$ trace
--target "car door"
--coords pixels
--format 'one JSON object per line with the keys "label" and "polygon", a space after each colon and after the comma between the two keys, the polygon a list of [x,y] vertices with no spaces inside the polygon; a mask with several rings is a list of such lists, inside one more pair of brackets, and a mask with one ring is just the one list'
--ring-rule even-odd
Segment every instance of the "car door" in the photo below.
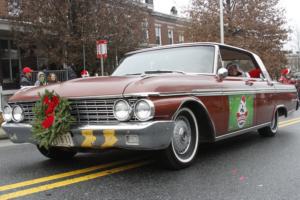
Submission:
{"label": "car door", "polygon": [[225,66],[230,67],[234,62],[240,69],[240,65],[244,67],[244,71],[239,69],[241,73],[237,76],[229,73],[227,77],[221,83],[223,95],[226,97],[224,103],[227,107],[227,115],[226,119],[227,127],[227,133],[237,132],[241,130],[249,128],[257,125],[256,117],[257,113],[256,105],[257,84],[257,80],[246,76],[246,72],[254,66],[248,52],[243,52],[242,50],[229,47],[220,47],[221,58]]}
{"label": "car door", "polygon": [[256,93],[255,106],[255,125],[263,125],[261,124],[269,123],[272,119],[274,107],[273,97],[274,93],[274,89],[275,89],[273,84],[269,84],[266,80],[261,79],[257,79],[252,81],[256,82],[255,83],[255,87],[257,91]]}
{"label": "car door", "polygon": [[227,98],[223,99],[226,101],[223,105],[227,105],[228,109],[227,126],[228,133],[237,131],[254,126],[256,123],[255,117],[256,91],[255,81],[247,78],[239,77],[231,77],[229,76],[223,80],[222,85],[223,95]]}

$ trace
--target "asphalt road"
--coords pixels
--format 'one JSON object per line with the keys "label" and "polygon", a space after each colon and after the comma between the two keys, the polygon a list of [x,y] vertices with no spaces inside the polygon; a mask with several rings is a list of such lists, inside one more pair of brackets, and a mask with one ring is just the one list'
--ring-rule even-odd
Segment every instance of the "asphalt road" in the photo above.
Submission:
{"label": "asphalt road", "polygon": [[201,146],[200,152],[194,165],[186,169],[178,171],[172,171],[162,168],[159,162],[151,160],[153,155],[146,152],[112,151],[95,154],[80,154],[71,161],[57,162],[46,159],[31,145],[14,145],[6,140],[0,140],[0,200],[9,199],[26,199],[30,200],[57,199],[61,200],[86,199],[160,199],[164,199],[239,200],[245,199],[272,200],[300,200],[300,112],[297,112],[280,124],[279,134],[273,138],[262,138],[255,132],[246,134],[235,138],[213,144]]}

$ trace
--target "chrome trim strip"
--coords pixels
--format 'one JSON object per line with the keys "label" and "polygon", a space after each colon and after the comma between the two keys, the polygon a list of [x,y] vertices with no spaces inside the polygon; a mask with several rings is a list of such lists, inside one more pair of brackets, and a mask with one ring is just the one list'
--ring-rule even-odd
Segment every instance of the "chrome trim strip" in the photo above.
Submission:
{"label": "chrome trim strip", "polygon": [[290,89],[289,90],[285,89],[284,89],[265,88],[261,90],[259,88],[258,90],[252,89],[247,90],[235,89],[195,89],[190,92],[183,91],[175,92],[151,92],[147,93],[147,92],[136,93],[132,93],[124,94],[125,99],[126,98],[135,97],[144,97],[159,96],[163,97],[174,96],[181,96],[185,95],[190,96],[222,96],[227,95],[246,94],[254,94],[275,93],[287,93],[296,92],[296,90]]}
{"label": "chrome trim strip", "polygon": [[215,51],[214,61],[213,74],[216,75],[217,73],[218,67],[217,64],[218,66],[219,51],[219,46],[218,45],[214,45]]}
{"label": "chrome trim strip", "polygon": [[158,92],[148,92],[150,93],[144,92],[140,92],[142,93],[134,93],[126,94],[122,95],[126,98],[135,97],[143,97],[156,96],[160,96],[160,93]]}
{"label": "chrome trim strip", "polygon": [[2,127],[9,128],[32,128],[32,126],[33,125],[24,123],[20,123],[12,122],[14,123],[9,122],[11,123],[4,122],[2,125]]}
{"label": "chrome trim strip", "polygon": [[121,95],[107,95],[105,96],[93,96],[77,97],[64,97],[70,100],[86,99],[119,99],[124,97]]}
{"label": "chrome trim strip", "polygon": [[186,91],[167,93],[169,92],[161,93],[157,92],[147,93],[137,93],[127,94],[123,96],[126,97],[145,97],[158,96],[163,97],[182,96],[225,96],[229,95],[248,94],[258,94],[275,93],[273,94],[282,93],[293,93],[297,91],[291,90],[281,90],[271,89],[257,90],[251,89],[251,90],[231,89],[220,90],[218,89],[197,89],[190,92],[184,92]]}
{"label": "chrome trim strip", "polygon": [[[118,130],[136,130],[143,129],[156,124],[167,123],[174,123],[174,121],[170,120],[171,121],[164,120],[166,121],[158,121],[138,122],[127,122],[125,123],[123,122],[115,124],[111,124],[95,125],[76,125],[73,127],[71,127],[71,130],[75,128],[75,129],[82,130],[101,130],[105,129]],[[32,126],[31,124],[21,123],[10,123],[4,122],[2,125],[3,127],[8,128],[32,128]]]}
{"label": "chrome trim strip", "polygon": [[[88,99],[119,99],[124,97],[121,95],[107,95],[105,96],[93,96],[77,97],[66,97],[62,96],[60,97],[67,98],[69,100]],[[31,100],[25,101],[27,100],[10,101],[7,103],[35,103],[40,99],[35,99],[37,100]]]}
{"label": "chrome trim strip", "polygon": [[229,138],[243,134],[249,132],[257,130],[257,129],[265,127],[270,125],[271,124],[270,122],[268,123],[263,124],[248,128],[242,130],[234,131],[236,132],[231,132],[231,133],[219,136],[218,135],[215,139],[215,141],[218,141]]}
{"label": "chrome trim strip", "polygon": [[[104,125],[106,124],[100,125],[93,125],[75,126],[75,129],[84,130],[101,130],[105,129],[114,130],[137,130],[144,129],[155,124],[168,123],[174,123],[174,121],[151,121],[147,122],[132,122],[114,124],[110,124]],[[71,129],[73,129],[72,127]]]}

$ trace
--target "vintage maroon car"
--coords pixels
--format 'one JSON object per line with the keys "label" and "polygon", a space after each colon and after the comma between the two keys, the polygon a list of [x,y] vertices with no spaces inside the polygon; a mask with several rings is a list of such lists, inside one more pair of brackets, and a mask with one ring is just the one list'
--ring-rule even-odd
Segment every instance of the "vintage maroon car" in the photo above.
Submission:
{"label": "vintage maroon car", "polygon": [[[9,104],[4,110],[4,117],[7,121],[2,125],[12,141],[16,143],[35,143],[31,136],[32,122],[34,117],[32,109],[38,99],[38,93],[43,93],[46,89],[50,91],[54,90],[59,95],[66,98],[71,102],[72,112],[77,121],[72,127],[70,133],[58,139],[54,145],[49,149],[38,147],[41,153],[50,158],[72,157],[79,151],[90,149],[119,148],[138,150],[161,150],[165,161],[170,167],[178,169],[190,165],[195,158],[200,143],[213,142],[256,130],[263,136],[274,136],[278,129],[278,117],[285,116],[298,109],[299,105],[295,85],[286,85],[272,81],[262,61],[257,55],[242,49],[226,45],[214,43],[195,43],[166,46],[146,49],[129,53],[110,77],[95,77],[71,80],[63,83],[41,87],[22,89],[9,99]],[[235,69],[239,73],[232,73]]]}

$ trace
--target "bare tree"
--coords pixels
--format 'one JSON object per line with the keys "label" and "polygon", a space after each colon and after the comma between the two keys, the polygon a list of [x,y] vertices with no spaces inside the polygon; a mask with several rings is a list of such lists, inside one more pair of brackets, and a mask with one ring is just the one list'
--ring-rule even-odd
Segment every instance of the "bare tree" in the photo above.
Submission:
{"label": "bare tree", "polygon": [[296,28],[295,33],[296,48],[297,60],[297,70],[299,73],[300,67],[300,32],[299,28]]}
{"label": "bare tree", "polygon": [[[225,43],[237,46],[251,50],[260,55],[269,69],[274,75],[280,66],[286,64],[286,59],[282,49],[285,42],[287,41],[289,30],[285,28],[286,21],[285,18],[285,11],[278,6],[279,0],[223,0],[224,14],[225,38]],[[190,25],[188,29],[191,38],[195,41],[220,41],[219,36],[219,28],[220,24],[219,19],[219,0],[193,0],[191,10],[189,11],[191,19]]]}
{"label": "bare tree", "polygon": [[108,55],[112,56],[108,60],[113,60],[113,56],[117,53],[122,55],[125,51],[136,49],[142,40],[142,35],[141,24],[144,19],[145,11],[137,4],[135,4],[128,0],[29,0],[23,0],[21,7],[22,10],[19,15],[11,20],[18,45],[23,49],[34,49],[37,55],[47,57],[52,62],[62,65],[77,64],[79,67],[83,63],[82,53],[85,49],[88,66],[96,66],[96,49],[95,45],[97,39],[109,39],[109,50],[114,53]]}
{"label": "bare tree", "polygon": [[295,32],[296,50],[298,52],[300,52],[300,29],[298,28],[297,27],[295,31],[294,34]]}

